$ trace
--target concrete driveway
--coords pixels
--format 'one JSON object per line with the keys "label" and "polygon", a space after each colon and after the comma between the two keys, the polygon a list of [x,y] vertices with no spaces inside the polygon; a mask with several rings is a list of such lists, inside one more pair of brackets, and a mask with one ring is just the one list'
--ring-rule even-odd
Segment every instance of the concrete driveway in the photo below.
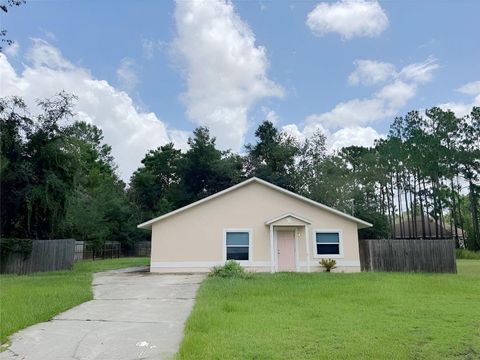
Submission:
{"label": "concrete driveway", "polygon": [[177,350],[182,337],[184,324],[193,307],[195,295],[200,283],[203,279],[203,275],[169,275],[151,274],[147,272],[133,272],[122,270],[95,274],[93,283],[94,293],[94,300],[84,303],[57,316],[50,321],[32,326],[11,336],[11,346],[0,354],[0,359],[36,359],[40,360],[67,359],[83,360],[98,359],[104,360],[159,359],[171,359]]}

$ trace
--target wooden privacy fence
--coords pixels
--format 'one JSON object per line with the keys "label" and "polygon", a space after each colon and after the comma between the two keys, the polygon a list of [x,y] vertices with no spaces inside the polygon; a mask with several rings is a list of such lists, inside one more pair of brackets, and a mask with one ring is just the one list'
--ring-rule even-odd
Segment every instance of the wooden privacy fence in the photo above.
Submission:
{"label": "wooden privacy fence", "polygon": [[454,239],[359,239],[360,260],[362,271],[385,271],[408,272],[437,272],[456,273],[455,246]]}
{"label": "wooden privacy fence", "polygon": [[3,273],[26,274],[35,272],[39,272],[70,269],[72,268],[74,261],[75,243],[75,239],[57,239],[53,240],[32,240],[32,248],[30,254],[25,254],[13,252],[9,254],[1,259],[0,272]]}

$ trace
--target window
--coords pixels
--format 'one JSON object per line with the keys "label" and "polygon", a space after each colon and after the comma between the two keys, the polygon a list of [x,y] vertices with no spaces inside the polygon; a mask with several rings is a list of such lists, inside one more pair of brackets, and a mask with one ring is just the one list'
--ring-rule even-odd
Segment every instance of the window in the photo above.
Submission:
{"label": "window", "polygon": [[335,232],[316,232],[316,247],[317,255],[340,255],[340,236],[339,232]]}
{"label": "window", "polygon": [[250,231],[226,231],[226,260],[249,260]]}

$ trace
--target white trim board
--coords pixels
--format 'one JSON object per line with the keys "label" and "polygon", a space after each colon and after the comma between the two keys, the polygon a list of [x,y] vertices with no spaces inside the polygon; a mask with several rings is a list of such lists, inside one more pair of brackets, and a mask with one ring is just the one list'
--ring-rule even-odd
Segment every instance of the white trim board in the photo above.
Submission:
{"label": "white trim board", "polygon": [[140,224],[136,227],[144,229],[151,229],[153,223],[157,222],[193,207],[214,199],[227,193],[235,190],[239,188],[255,182],[263,185],[292,197],[300,200],[340,216],[350,220],[356,222],[359,229],[373,226],[372,224],[325,205],[312,200],[290,191],[268,182],[255,177],[251,178],[231,187],[217,193],[173,211]]}
{"label": "white trim board", "polygon": [[[164,268],[211,268],[220,265],[224,265],[224,262],[220,261],[185,261],[171,262],[168,261],[164,262],[152,262],[150,267],[154,269],[157,268],[159,269]],[[360,267],[360,260],[337,260],[336,267]],[[249,261],[243,263],[242,266],[253,267],[265,267],[267,268],[271,266],[271,261]],[[312,267],[321,267],[318,261],[299,261],[298,263],[299,267],[308,267],[309,264]]]}
{"label": "white trim board", "polygon": [[[174,262],[168,261],[163,262],[151,262],[150,268],[211,268],[219,265],[223,265],[226,263],[223,261],[172,261]],[[253,267],[271,267],[271,261],[242,261],[241,264],[242,266]]]}
{"label": "white trim board", "polygon": [[[306,219],[291,213],[287,213],[278,217],[265,222],[266,225],[270,225],[274,224],[276,226],[274,223],[285,218],[290,217],[294,218],[306,224],[311,224],[311,222],[310,221]],[[296,226],[294,225],[286,225],[289,226]]]}
{"label": "white trim board", "polygon": [[[336,261],[336,266],[339,267],[360,267],[360,260],[349,260],[335,259]],[[301,267],[306,267],[309,265],[312,267],[322,267],[319,263],[319,261],[315,261],[311,260],[310,262],[305,261],[301,261],[300,264]]]}

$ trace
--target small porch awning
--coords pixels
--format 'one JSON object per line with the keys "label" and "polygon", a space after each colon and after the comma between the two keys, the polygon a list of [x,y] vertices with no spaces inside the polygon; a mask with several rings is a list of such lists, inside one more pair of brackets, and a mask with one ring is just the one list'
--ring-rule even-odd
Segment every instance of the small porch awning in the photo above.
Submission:
{"label": "small porch awning", "polygon": [[265,222],[266,225],[283,226],[303,226],[311,224],[312,223],[308,220],[304,218],[294,214],[290,213],[287,213],[280,216]]}

